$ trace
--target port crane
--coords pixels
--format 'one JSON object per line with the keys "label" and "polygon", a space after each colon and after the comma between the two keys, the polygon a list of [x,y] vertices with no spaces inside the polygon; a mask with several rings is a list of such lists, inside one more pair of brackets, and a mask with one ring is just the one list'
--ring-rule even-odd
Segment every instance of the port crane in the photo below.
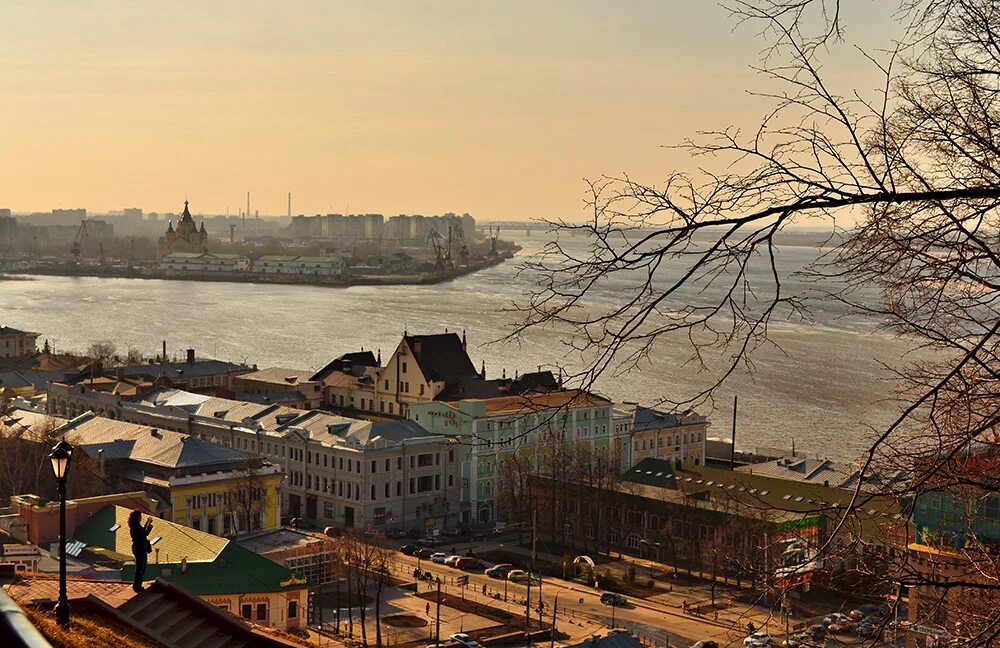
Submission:
{"label": "port crane", "polygon": [[71,246],[70,251],[75,263],[79,264],[81,256],[83,242],[88,236],[85,218],[78,229],[74,240]]}
{"label": "port crane", "polygon": [[444,269],[445,265],[443,254],[448,241],[434,227],[428,233],[426,240],[427,245],[431,247],[435,253],[435,270],[440,271]]}

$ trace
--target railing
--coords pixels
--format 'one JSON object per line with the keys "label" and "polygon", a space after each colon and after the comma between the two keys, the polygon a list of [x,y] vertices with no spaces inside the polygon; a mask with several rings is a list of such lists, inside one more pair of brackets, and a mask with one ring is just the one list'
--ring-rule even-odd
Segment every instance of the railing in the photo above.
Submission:
{"label": "railing", "polygon": [[6,592],[0,589],[0,645],[11,648],[53,648],[50,644],[30,621],[14,600],[9,597]]}

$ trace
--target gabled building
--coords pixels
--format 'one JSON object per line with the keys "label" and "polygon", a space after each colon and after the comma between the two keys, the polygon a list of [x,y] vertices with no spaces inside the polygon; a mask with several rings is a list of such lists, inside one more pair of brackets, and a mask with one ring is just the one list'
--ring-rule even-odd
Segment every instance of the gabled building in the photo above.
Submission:
{"label": "gabled building", "polygon": [[[149,539],[153,549],[145,575],[146,580],[162,580],[202,599],[212,605],[260,625],[286,630],[303,625],[308,602],[308,591],[305,579],[298,577],[290,570],[241,546],[233,541],[164,520],[155,520]],[[83,543],[89,552],[98,554],[107,562],[120,564],[122,580],[132,581],[135,567],[131,552],[131,541],[127,521],[130,508],[109,504],[72,532],[72,540]]]}
{"label": "gabled building", "polygon": [[663,459],[679,463],[689,463],[695,465],[703,465],[705,461],[705,446],[708,424],[707,419],[692,412],[680,413],[663,412],[653,408],[627,404],[620,407],[625,412],[625,421],[631,425],[632,453],[631,463],[635,464],[647,458]]}
{"label": "gabled building", "polygon": [[0,326],[0,358],[19,358],[37,353],[36,342],[40,334],[21,330],[5,326]]}
{"label": "gabled building", "polygon": [[[280,367],[269,367],[238,376],[234,380],[234,391],[255,396],[273,396],[280,399],[282,403],[290,404],[307,410],[323,405],[324,387],[320,381],[312,380],[314,372]],[[299,395],[296,399],[289,397],[290,393]]]}
{"label": "gabled building", "polygon": [[279,467],[260,460],[257,455],[208,441],[185,433],[107,418],[87,413],[70,420],[55,431],[94,461],[99,476],[114,490],[142,489],[157,501],[157,513],[163,518],[214,534],[226,535],[277,528],[280,524],[279,487],[283,474]]}

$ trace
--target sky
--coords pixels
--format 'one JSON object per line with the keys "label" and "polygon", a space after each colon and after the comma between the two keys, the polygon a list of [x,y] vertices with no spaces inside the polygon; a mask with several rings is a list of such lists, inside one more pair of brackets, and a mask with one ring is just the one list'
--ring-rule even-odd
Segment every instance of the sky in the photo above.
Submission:
{"label": "sky", "polygon": [[[0,205],[21,213],[79,206],[98,213],[135,206],[151,211],[179,211],[186,196],[194,213],[237,213],[251,191],[254,208],[265,214],[285,214],[288,191],[293,193],[293,212],[470,213],[482,219],[585,218],[586,179],[625,173],[651,183],[692,164],[685,155],[668,147],[701,130],[753,124],[768,105],[746,91],[763,83],[750,69],[762,45],[753,29],[736,30],[726,11],[710,0],[607,1],[431,0],[344,2],[179,1],[162,3],[115,0],[4,0],[0,5],[0,124]],[[851,36],[863,43],[881,43],[892,3],[887,0],[848,0]],[[861,56],[844,55],[830,65],[832,75],[849,85],[864,75]]]}

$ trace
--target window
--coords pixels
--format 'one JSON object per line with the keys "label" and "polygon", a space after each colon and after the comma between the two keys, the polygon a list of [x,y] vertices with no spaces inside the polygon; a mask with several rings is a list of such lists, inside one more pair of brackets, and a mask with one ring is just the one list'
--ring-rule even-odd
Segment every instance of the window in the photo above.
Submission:
{"label": "window", "polygon": [[454,462],[454,450],[449,450],[448,455],[448,461],[450,462]]}
{"label": "window", "polygon": [[424,384],[420,384],[419,389],[419,393],[421,397],[422,395],[423,397],[425,388]]}
{"label": "window", "polygon": [[251,619],[252,611],[252,604],[243,604],[241,607],[241,615],[248,620]]}
{"label": "window", "polygon": [[406,362],[402,362],[402,373],[407,373],[407,364]]}
{"label": "window", "polygon": [[390,401],[388,407],[388,413],[393,414],[394,403]]}
{"label": "window", "polygon": [[426,453],[418,455],[417,460],[417,466],[424,467],[431,466],[433,462],[433,457],[431,453]]}
{"label": "window", "polygon": [[402,467],[403,462],[402,457],[397,457],[397,470],[402,470],[403,465]]}
{"label": "window", "polygon": [[619,537],[617,531],[613,530],[612,529],[609,533],[609,542],[615,544],[619,543]]}
{"label": "window", "polygon": [[384,412],[385,410],[385,402],[380,400],[379,405],[380,412]]}
{"label": "window", "polygon": [[342,470],[344,469],[344,462],[342,457],[340,457],[339,460],[339,469]]}
{"label": "window", "polygon": [[448,487],[452,487],[454,484],[454,475],[449,473],[448,478]]}
{"label": "window", "polygon": [[288,606],[288,619],[293,619],[297,618],[297,602],[293,600],[294,601],[289,601]]}
{"label": "window", "polygon": [[396,485],[396,495],[401,497],[402,493],[402,482],[397,480]]}
{"label": "window", "polygon": [[[434,478],[440,476],[436,475],[432,476],[428,475],[417,478],[417,492],[428,492],[432,490],[434,482]],[[411,485],[413,481],[411,478]]]}
{"label": "window", "polygon": [[371,464],[371,473],[373,474],[377,472],[376,461],[372,459]]}
{"label": "window", "polygon": [[386,523],[387,519],[386,509],[384,507],[374,508],[374,522],[376,526],[378,526]]}
{"label": "window", "polygon": [[385,472],[389,472],[391,469],[391,462],[389,458],[385,458]]}
{"label": "window", "polygon": [[434,475],[434,490],[440,490],[440,475]]}
{"label": "window", "polygon": [[257,617],[257,621],[267,621],[267,603],[258,603],[256,607]]}
{"label": "window", "polygon": [[386,379],[384,382],[384,387],[387,392],[389,389],[389,381]]}
{"label": "window", "polygon": [[370,489],[370,497],[371,501],[376,499],[376,486],[375,484],[371,484]]}
{"label": "window", "polygon": [[390,497],[390,485],[387,481],[384,485],[384,495],[385,499]]}
{"label": "window", "polygon": [[323,507],[324,517],[328,519],[334,519],[335,515],[334,505],[332,501],[325,501]]}

